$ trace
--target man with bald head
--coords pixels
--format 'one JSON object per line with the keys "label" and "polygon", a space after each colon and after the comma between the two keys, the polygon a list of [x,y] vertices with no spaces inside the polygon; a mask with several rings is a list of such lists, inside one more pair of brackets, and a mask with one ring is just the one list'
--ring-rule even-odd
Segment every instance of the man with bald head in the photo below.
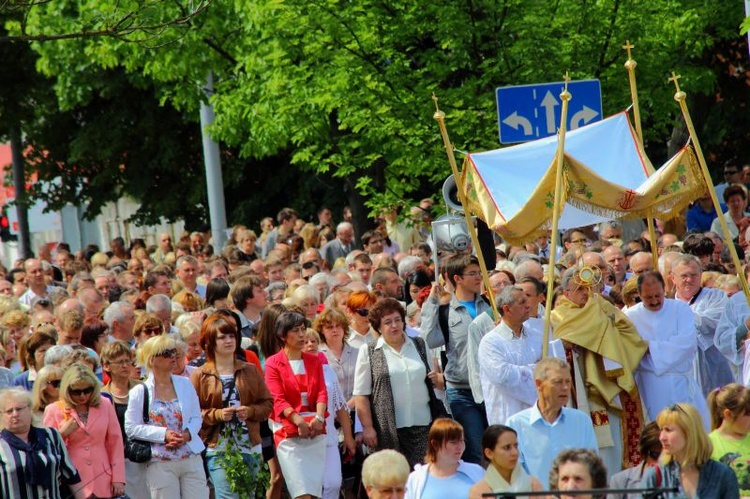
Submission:
{"label": "man with bald head", "polygon": [[341,222],[336,228],[336,238],[326,243],[323,247],[321,251],[323,257],[327,263],[329,268],[333,268],[336,259],[341,258],[345,258],[353,249],[354,229],[351,223],[345,222]]}
{"label": "man with bald head", "polygon": [[84,309],[84,318],[87,320],[93,318],[99,318],[102,312],[107,305],[106,301],[99,291],[94,288],[86,288],[78,292],[78,299],[83,307]]}
{"label": "man with bald head", "polygon": [[633,275],[637,276],[647,271],[654,270],[653,263],[653,257],[651,253],[642,251],[631,256],[629,263],[630,270]]}
{"label": "man with bald head", "polygon": [[669,233],[665,233],[657,239],[657,243],[658,253],[661,255],[665,249],[677,243],[678,239],[676,235]]}
{"label": "man with bald head", "polygon": [[544,281],[544,274],[543,269],[540,263],[532,258],[528,258],[519,263],[516,267],[514,274],[517,282],[527,277],[533,277],[541,281]]}
{"label": "man with bald head", "polygon": [[167,233],[160,233],[158,241],[158,247],[154,253],[151,256],[155,263],[163,263],[168,253],[173,252],[174,250],[172,245],[172,241],[171,236]]}

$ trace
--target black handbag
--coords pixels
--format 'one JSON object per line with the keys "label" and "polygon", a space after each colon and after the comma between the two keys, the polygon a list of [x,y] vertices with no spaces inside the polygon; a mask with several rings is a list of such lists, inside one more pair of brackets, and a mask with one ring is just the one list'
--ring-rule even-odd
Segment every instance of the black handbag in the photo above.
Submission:
{"label": "black handbag", "polygon": [[[128,438],[126,443],[125,452],[126,457],[131,461],[137,463],[144,463],[150,461],[152,455],[151,442],[135,439]],[[149,420],[149,415],[148,411],[149,405],[149,393],[147,388],[144,384],[144,391],[145,395],[143,405],[142,419],[144,424],[148,424]]]}

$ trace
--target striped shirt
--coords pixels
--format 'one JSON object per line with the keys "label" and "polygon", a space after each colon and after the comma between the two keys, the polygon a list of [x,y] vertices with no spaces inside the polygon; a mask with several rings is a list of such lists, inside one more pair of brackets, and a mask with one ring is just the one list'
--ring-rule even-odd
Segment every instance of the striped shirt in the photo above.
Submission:
{"label": "striped shirt", "polygon": [[0,489],[3,499],[61,499],[59,481],[60,477],[70,485],[78,484],[81,480],[58,431],[50,428],[41,428],[32,426],[31,431],[36,432],[44,450],[42,459],[50,464],[51,484],[49,488],[31,485],[26,483],[24,469],[27,459],[27,454],[12,447],[4,439],[0,438]]}

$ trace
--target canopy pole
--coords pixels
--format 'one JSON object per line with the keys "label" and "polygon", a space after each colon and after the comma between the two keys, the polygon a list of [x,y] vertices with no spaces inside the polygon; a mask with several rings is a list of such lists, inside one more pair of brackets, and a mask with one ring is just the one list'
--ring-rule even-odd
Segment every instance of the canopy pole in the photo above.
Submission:
{"label": "canopy pole", "polygon": [[691,118],[686,103],[686,93],[680,90],[678,80],[682,77],[673,71],[671,77],[667,80],[675,84],[676,92],[673,98],[679,103],[683,117],[687,126],[706,185],[721,226],[723,238],[728,246],[734,264],[738,272],[742,287],[748,306],[750,306],[750,292],[745,274],[743,270],[723,213],[721,209],[709,171]]}
{"label": "canopy pole", "polygon": [[[628,73],[635,125],[637,138],[640,150],[643,154],[643,135],[637,88],[635,69],[637,67],[637,63],[631,56],[631,49],[635,48],[635,46],[631,44],[629,40],[626,40],[626,44],[621,47],[627,51],[627,56],[628,58],[624,65]],[[649,173],[649,176],[655,172],[652,165],[648,162],[646,162]]]}
{"label": "canopy pole", "polygon": [[484,285],[489,298],[495,321],[499,319],[500,316],[496,307],[495,298],[489,283],[489,277],[485,262],[474,225],[465,200],[465,193],[463,187],[463,180],[459,173],[452,146],[445,125],[445,113],[440,110],[438,106],[438,99],[433,92],[432,99],[435,101],[436,111],[433,117],[438,123],[446,152],[456,184],[459,200],[463,208],[464,215],[467,228],[471,236],[473,246],[478,256],[479,264],[482,275]]}
{"label": "canopy pole", "polygon": [[544,322],[544,329],[542,349],[542,357],[548,356],[548,348],[550,333],[550,321],[554,284],[554,273],[559,235],[558,224],[562,209],[562,198],[563,172],[568,103],[572,97],[568,90],[569,77],[567,71],[564,77],[565,85],[560,97],[562,103],[560,127],[558,134],[558,144],[555,189],[551,233],[550,252],[547,275],[547,293]]}
{"label": "canopy pole", "polygon": [[651,243],[651,249],[652,259],[654,270],[658,270],[658,251],[657,240],[654,221],[651,210],[649,210],[647,214],[647,221],[649,236]]}

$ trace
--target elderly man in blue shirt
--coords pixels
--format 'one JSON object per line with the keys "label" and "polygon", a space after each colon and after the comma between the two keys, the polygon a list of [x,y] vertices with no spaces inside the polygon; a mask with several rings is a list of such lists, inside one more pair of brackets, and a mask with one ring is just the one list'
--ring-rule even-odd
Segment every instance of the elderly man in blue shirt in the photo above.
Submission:
{"label": "elderly man in blue shirt", "polygon": [[549,486],[548,482],[551,465],[556,457],[562,450],[570,448],[586,448],[599,452],[591,418],[582,411],[566,407],[570,398],[572,381],[569,367],[566,361],[555,357],[544,357],[536,364],[533,374],[538,396],[536,403],[531,407],[514,414],[508,419],[506,424],[517,431],[522,463],[528,473],[541,481],[545,488]]}

